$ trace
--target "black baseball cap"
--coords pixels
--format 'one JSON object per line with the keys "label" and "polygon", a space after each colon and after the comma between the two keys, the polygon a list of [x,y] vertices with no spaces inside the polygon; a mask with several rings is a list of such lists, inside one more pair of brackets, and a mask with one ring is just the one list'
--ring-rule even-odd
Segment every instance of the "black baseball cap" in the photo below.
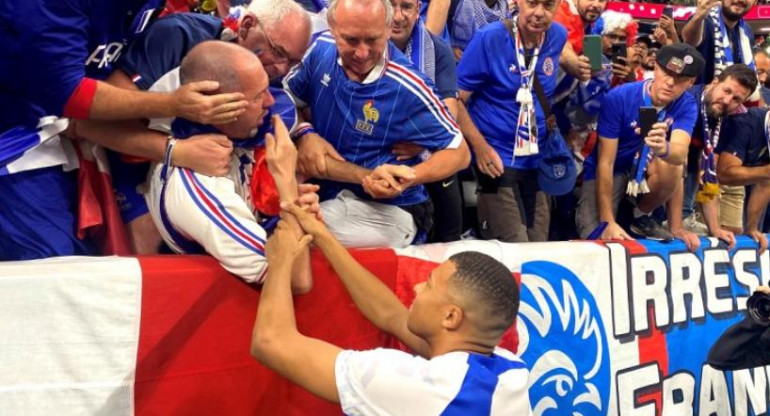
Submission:
{"label": "black baseball cap", "polygon": [[657,64],[662,68],[676,75],[691,77],[698,77],[705,67],[705,61],[701,54],[693,47],[684,43],[676,43],[664,46],[657,52],[656,59]]}

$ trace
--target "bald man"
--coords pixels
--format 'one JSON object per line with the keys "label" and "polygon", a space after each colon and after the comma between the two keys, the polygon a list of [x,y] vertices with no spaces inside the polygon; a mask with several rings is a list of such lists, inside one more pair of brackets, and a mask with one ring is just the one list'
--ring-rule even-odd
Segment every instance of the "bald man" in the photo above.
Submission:
{"label": "bald man", "polygon": [[[204,125],[179,118],[173,120],[167,154],[171,153],[177,141],[200,133],[218,133],[226,135],[232,142],[234,150],[229,162],[228,173],[222,177],[207,176],[188,169],[173,166],[168,159],[153,166],[149,180],[149,192],[145,195],[151,215],[164,240],[175,252],[188,254],[206,252],[217,258],[224,268],[248,282],[260,284],[267,270],[264,245],[267,233],[260,225],[252,203],[251,192],[254,147],[264,139],[267,146],[267,162],[281,200],[294,201],[298,199],[298,188],[295,176],[296,166],[296,150],[290,140],[284,123],[276,116],[272,121],[275,134],[268,133],[270,121],[263,119],[275,101],[268,88],[268,76],[259,60],[251,51],[233,44],[217,41],[207,41],[195,46],[182,61],[179,76],[182,85],[209,78],[219,82],[221,92],[240,92],[250,104],[238,119],[225,124]],[[296,292],[304,292],[310,289],[311,282],[308,256],[306,251],[299,259],[293,287]],[[303,196],[302,203],[318,207],[316,194],[310,192]],[[295,231],[300,235],[299,229],[295,222]]]}

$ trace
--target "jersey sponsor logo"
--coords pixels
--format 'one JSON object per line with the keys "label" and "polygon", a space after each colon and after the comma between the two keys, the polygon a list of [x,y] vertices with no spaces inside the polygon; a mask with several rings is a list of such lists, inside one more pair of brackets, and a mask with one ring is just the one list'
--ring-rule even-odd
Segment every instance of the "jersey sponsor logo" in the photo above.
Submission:
{"label": "jersey sponsor logo", "polygon": [[544,60],[542,68],[546,76],[552,76],[554,72],[554,65],[553,61],[551,57],[548,57]]}
{"label": "jersey sponsor logo", "polygon": [[[533,261],[522,264],[521,281],[521,305],[517,327],[520,337],[519,355],[530,367],[530,398],[534,416],[576,415],[608,415],[611,375],[607,336],[600,312],[593,295],[572,271],[556,263],[545,261]],[[550,279],[546,276],[561,276],[559,280]]]}
{"label": "jersey sponsor logo", "polygon": [[330,80],[330,75],[327,73],[325,73],[322,78],[321,83],[324,87],[328,87]]}
{"label": "jersey sponsor logo", "polygon": [[363,109],[364,120],[357,120],[356,126],[356,130],[363,132],[367,134],[371,135],[374,127],[373,123],[377,123],[379,119],[379,112],[374,106],[373,100],[369,100],[364,104]]}
{"label": "jersey sponsor logo", "polygon": [[97,46],[88,58],[85,63],[86,66],[93,64],[96,64],[99,69],[101,69],[110,65],[116,61],[120,57],[124,44],[120,42],[113,42]]}

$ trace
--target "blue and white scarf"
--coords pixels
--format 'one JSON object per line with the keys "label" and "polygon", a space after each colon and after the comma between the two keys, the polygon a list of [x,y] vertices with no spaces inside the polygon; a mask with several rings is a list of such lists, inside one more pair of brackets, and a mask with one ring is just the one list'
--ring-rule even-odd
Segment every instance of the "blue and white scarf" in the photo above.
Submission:
{"label": "blue and white scarf", "polygon": [[[735,51],[733,51],[727,31],[724,22],[721,6],[721,4],[711,9],[709,16],[713,24],[714,30],[714,77],[718,77],[726,67],[736,63]],[[752,50],[752,39],[750,29],[743,19],[738,20],[738,26],[740,41],[741,62],[755,70],[755,67]]]}
{"label": "blue and white scarf", "polygon": [[426,75],[435,83],[436,77],[435,46],[429,31],[426,28],[421,18],[418,18],[416,22],[409,40],[406,46],[404,53],[421,72]]}
{"label": "blue and white scarf", "polygon": [[[626,193],[631,196],[636,197],[637,195],[650,192],[649,186],[646,181],[646,171],[650,163],[655,155],[642,137],[642,144],[640,149],[636,154],[634,160],[630,179],[628,183]],[[653,106],[650,94],[651,82],[650,80],[643,85],[643,96],[644,106],[649,107]],[[673,121],[666,118],[667,112],[665,107],[658,112],[658,122],[664,121],[671,125]]]}
{"label": "blue and white scarf", "polygon": [[519,110],[515,135],[513,157],[539,154],[538,141],[538,130],[534,98],[532,93],[539,54],[545,40],[545,34],[541,35],[538,45],[534,50],[528,68],[526,64],[524,44],[518,30],[518,14],[512,18],[512,29],[514,36],[515,58],[514,64],[520,76],[519,88],[516,94],[516,101],[519,106]]}
{"label": "blue and white scarf", "polygon": [[483,27],[492,22],[501,21],[510,17],[510,13],[507,0],[497,0],[496,4],[491,8],[487,6],[485,0],[459,0],[454,16],[452,24],[451,37],[451,43],[452,47],[464,50],[474,34]]}

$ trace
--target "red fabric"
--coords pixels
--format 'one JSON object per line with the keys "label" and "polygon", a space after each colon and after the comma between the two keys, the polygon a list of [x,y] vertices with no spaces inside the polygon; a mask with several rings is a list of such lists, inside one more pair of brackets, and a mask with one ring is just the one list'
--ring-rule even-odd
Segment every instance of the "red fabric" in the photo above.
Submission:
{"label": "red fabric", "polygon": [[197,4],[197,0],[169,0],[166,2],[166,6],[160,16],[164,16],[170,14],[186,12],[189,12],[191,7]]}
{"label": "red fabric", "polygon": [[567,0],[561,2],[554,16],[554,21],[563,25],[567,30],[567,39],[577,54],[581,55],[583,51],[583,44],[584,30],[581,17],[570,10],[570,6]]}
{"label": "red fabric", "polygon": [[97,88],[97,81],[90,78],[83,78],[78,86],[69,98],[63,110],[63,116],[83,120],[88,119],[90,114],[90,110]]}
{"label": "red fabric", "polygon": [[280,199],[274,179],[269,171],[266,159],[266,152],[264,146],[259,146],[254,149],[254,162],[250,184],[252,202],[256,210],[264,214],[271,216],[277,216],[280,212]]}
{"label": "red fabric", "polygon": [[95,148],[91,146],[81,147],[80,143],[75,143],[75,148],[79,161],[80,167],[78,171],[78,224],[77,237],[82,240],[87,236],[94,240],[99,248],[102,255],[114,255],[127,256],[133,254],[131,248],[127,232],[121,218],[114,193],[110,175],[106,172],[100,171],[94,154],[84,153],[84,148],[88,153]]}
{"label": "red fabric", "polygon": [[[156,256],[139,258],[143,274],[142,305],[135,390],[136,415],[222,414],[227,415],[340,415],[339,406],[317,398],[257,363],[249,354],[250,338],[258,303],[259,291],[223,270],[213,258],[201,256]],[[375,328],[360,314],[324,257],[315,251],[312,257],[315,287],[309,294],[294,298],[298,328],[306,335],[319,338],[343,348],[369,349],[386,344],[387,336]],[[398,262],[392,249],[354,251],[353,256],[391,288],[395,286]]]}
{"label": "red fabric", "polygon": [[[639,363],[644,364],[654,362],[658,363],[662,379],[668,376],[668,357],[666,340],[665,336],[656,326],[654,310],[651,304],[648,308],[648,314],[649,330],[647,334],[638,336]],[[637,403],[640,405],[644,403],[654,401],[656,404],[656,414],[660,416],[663,406],[662,389],[656,389],[644,394],[640,394],[637,399]],[[648,251],[645,247],[635,241],[625,241],[621,243],[627,249],[629,258],[633,255],[645,253]]]}

